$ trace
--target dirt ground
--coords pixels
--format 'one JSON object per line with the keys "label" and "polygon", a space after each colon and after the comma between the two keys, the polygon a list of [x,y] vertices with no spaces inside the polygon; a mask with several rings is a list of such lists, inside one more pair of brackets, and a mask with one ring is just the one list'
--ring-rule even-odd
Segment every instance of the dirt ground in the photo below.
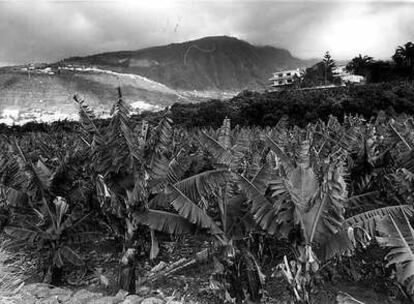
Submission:
{"label": "dirt ground", "polygon": [[[71,268],[65,275],[66,281],[63,287],[75,290],[83,288],[93,292],[97,292],[109,295],[115,295],[117,291],[115,286],[118,273],[119,250],[113,240],[100,241],[82,248],[82,255],[86,262],[86,267],[75,269]],[[210,289],[210,276],[214,268],[213,263],[205,263],[192,266],[174,274],[173,276],[162,278],[152,283],[137,287],[137,292],[146,295],[150,294],[168,296],[172,296],[184,303],[219,304],[224,302]],[[351,281],[340,279],[333,281],[327,281],[316,288],[317,292],[312,295],[313,303],[335,303],[335,299],[338,292],[347,293],[365,304],[413,303],[392,297],[392,292],[383,287],[379,287],[368,281]],[[283,278],[271,277],[271,269],[275,266],[268,264],[263,270],[267,278],[262,303],[281,304],[290,303],[290,297],[287,285]],[[153,266],[157,264],[160,260],[150,263],[145,258],[137,268],[137,279],[143,278]],[[41,274],[30,276],[29,283],[41,282]],[[169,257],[176,259],[181,257],[174,254],[166,253],[160,257],[164,260]],[[193,254],[192,250],[186,250],[185,255]],[[199,250],[196,246],[193,251]]]}

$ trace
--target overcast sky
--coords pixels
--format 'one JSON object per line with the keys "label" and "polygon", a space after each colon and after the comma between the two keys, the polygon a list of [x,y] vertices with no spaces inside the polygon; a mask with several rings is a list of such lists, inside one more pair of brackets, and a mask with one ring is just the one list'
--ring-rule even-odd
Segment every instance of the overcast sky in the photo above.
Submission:
{"label": "overcast sky", "polygon": [[107,1],[6,1],[0,0],[0,65],[33,62],[52,62],[69,56],[82,55],[119,50],[131,50],[200,38],[204,36],[223,35],[234,36],[254,44],[275,46],[288,49],[294,55],[302,58],[319,57],[328,49],[335,59],[351,58],[359,53],[371,55],[376,58],[389,58],[399,44],[414,40],[414,2],[376,1],[290,1],[236,0],[198,1],[194,0],[174,1],[148,0],[125,1],[121,0]]}

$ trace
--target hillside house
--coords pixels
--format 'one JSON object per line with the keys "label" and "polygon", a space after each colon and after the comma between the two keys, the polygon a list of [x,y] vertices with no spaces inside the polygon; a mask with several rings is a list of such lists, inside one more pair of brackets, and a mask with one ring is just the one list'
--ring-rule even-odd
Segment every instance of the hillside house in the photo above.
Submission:
{"label": "hillside house", "polygon": [[54,75],[54,72],[53,72],[51,67],[47,67],[43,69],[39,69],[39,72],[42,73],[50,75]]}
{"label": "hillside house", "polygon": [[346,70],[346,66],[345,65],[341,65],[332,69],[332,73],[333,77],[340,77],[345,76],[351,74]]}
{"label": "hillside house", "polygon": [[288,86],[293,84],[296,77],[297,78],[302,78],[304,74],[303,70],[299,69],[294,69],[296,70],[286,70],[273,73],[273,76],[269,79],[271,88],[278,88]]}
{"label": "hillside house", "polygon": [[18,119],[20,114],[20,113],[19,109],[15,108],[7,108],[3,110],[2,116],[3,118],[14,119]]}
{"label": "hillside house", "polygon": [[336,78],[340,78],[342,83],[355,83],[353,84],[363,83],[365,82],[365,78],[364,77],[359,75],[355,75],[350,72],[346,70],[346,66],[344,65],[340,65],[342,66],[335,67],[332,71],[333,77]]}

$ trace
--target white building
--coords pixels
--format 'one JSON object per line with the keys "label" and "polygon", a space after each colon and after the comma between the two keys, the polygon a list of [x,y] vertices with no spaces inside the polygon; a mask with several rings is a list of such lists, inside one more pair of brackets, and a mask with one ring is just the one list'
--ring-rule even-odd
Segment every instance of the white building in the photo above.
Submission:
{"label": "white building", "polygon": [[3,110],[2,116],[3,118],[18,119],[19,117],[20,112],[19,109],[15,108],[7,108]]}
{"label": "white building", "polygon": [[15,119],[7,118],[0,118],[0,124],[13,125],[15,121],[13,120]]}
{"label": "white building", "polygon": [[155,111],[163,109],[161,107],[157,105],[153,105],[148,103],[144,101],[135,101],[130,104],[134,112],[139,113],[143,111]]}
{"label": "white building", "polygon": [[47,67],[43,69],[38,70],[40,71],[39,72],[50,75],[54,75],[54,72],[53,72],[51,67]]}
{"label": "white building", "polygon": [[342,66],[338,66],[332,69],[333,78],[334,77],[340,77],[345,76],[351,74],[346,70],[346,66],[344,65],[340,65]]}
{"label": "white building", "polygon": [[346,83],[364,83],[366,78],[360,75],[356,75],[350,74],[351,75],[346,75],[341,77],[342,81]]}
{"label": "white building", "polygon": [[299,69],[294,69],[296,70],[286,70],[273,73],[273,76],[269,79],[271,87],[275,88],[292,85],[296,77],[298,78],[302,78],[304,74],[303,70]]}
{"label": "white building", "polygon": [[340,78],[343,83],[363,83],[365,82],[365,78],[364,77],[359,75],[355,75],[347,71],[345,65],[340,65],[342,66],[335,67],[332,71],[334,79],[335,78]]}

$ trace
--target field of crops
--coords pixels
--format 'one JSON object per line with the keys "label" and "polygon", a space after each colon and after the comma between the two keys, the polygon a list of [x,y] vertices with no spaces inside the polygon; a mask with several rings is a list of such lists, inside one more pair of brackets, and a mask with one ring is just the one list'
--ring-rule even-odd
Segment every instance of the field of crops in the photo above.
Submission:
{"label": "field of crops", "polygon": [[[268,281],[283,280],[293,303],[318,303],[318,294],[326,290],[325,286],[338,279],[356,282],[370,282],[371,287],[406,301],[411,301],[414,290],[414,231],[412,226],[414,177],[414,119],[405,115],[392,117],[380,112],[375,119],[367,120],[357,116],[330,117],[325,121],[310,123],[305,127],[291,126],[287,118],[281,118],[274,127],[239,127],[226,117],[219,129],[205,128],[187,129],[175,126],[168,111],[160,114],[157,123],[130,119],[127,105],[120,96],[112,110],[112,118],[108,124],[97,124],[92,109],[81,99],[75,98],[79,108],[81,127],[47,132],[10,132],[0,135],[0,231],[9,252],[24,253],[35,261],[32,280],[44,281],[54,285],[68,285],[78,273],[92,271],[112,293],[122,289],[134,294],[141,288],[162,281],[180,272],[208,268],[204,273],[208,283],[204,292],[211,295],[217,303],[265,303],[275,293]],[[117,259],[112,263],[117,270],[112,281],[100,272],[107,261],[108,251]],[[339,303],[357,303],[347,293],[340,293],[337,298]],[[86,253],[87,249],[94,246],[94,254]]]}

